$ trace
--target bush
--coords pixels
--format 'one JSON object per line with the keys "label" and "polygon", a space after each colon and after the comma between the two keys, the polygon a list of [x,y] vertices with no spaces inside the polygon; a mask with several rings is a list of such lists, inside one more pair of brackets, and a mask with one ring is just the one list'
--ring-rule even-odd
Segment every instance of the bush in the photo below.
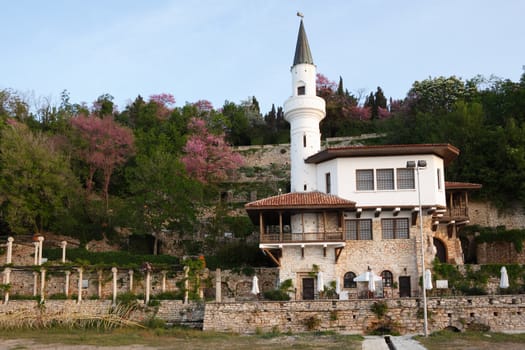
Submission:
{"label": "bush", "polygon": [[[142,255],[134,254],[124,251],[91,252],[83,248],[67,249],[67,258],[71,261],[82,261],[84,265],[98,265],[110,267],[115,266],[126,267],[124,266],[135,267],[140,267],[144,262],[148,262],[152,264],[163,265],[178,266],[180,262],[177,257],[166,255]],[[44,249],[45,256],[50,260],[61,260],[62,256],[62,248],[54,248],[52,249]]]}
{"label": "bush", "polygon": [[117,294],[117,298],[116,299],[118,303],[125,305],[133,305],[137,303],[138,297],[138,296],[133,293],[129,292],[125,292],[127,293],[123,293]]}
{"label": "bush", "polygon": [[55,300],[63,300],[67,299],[67,297],[65,293],[55,293],[57,294],[52,294],[48,296],[48,299]]}
{"label": "bush", "polygon": [[177,299],[182,300],[182,298],[180,298],[180,293],[174,292],[161,292],[163,293],[159,293],[153,296],[153,299],[160,300],[175,300]]}
{"label": "bush", "polygon": [[373,303],[370,308],[373,313],[380,319],[385,315],[388,310],[388,305],[383,301],[379,301]]}
{"label": "bush", "polygon": [[289,301],[290,297],[287,292],[286,292],[282,290],[270,290],[272,291],[267,291],[263,293],[264,298],[268,300],[279,301]]}

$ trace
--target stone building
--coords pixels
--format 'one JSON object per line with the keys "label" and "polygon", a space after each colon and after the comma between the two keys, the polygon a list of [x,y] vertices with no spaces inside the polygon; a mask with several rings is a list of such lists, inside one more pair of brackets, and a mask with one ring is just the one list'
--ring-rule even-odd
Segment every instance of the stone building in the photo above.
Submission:
{"label": "stone building", "polygon": [[[458,227],[468,224],[468,191],[479,188],[477,184],[445,182],[445,169],[459,154],[459,150],[450,144],[428,144],[365,146],[351,146],[322,149],[319,123],[325,116],[325,101],[316,95],[316,72],[302,20],[301,21],[292,69],[292,95],[284,103],[285,119],[290,123],[291,131],[290,161],[291,167],[291,192],[250,202],[244,206],[251,219],[260,228],[260,247],[279,267],[279,281],[291,279],[295,288],[294,299],[299,300],[319,298],[331,285],[343,297],[396,296],[414,296],[419,294],[419,279],[423,274],[422,259],[428,269],[436,257],[443,261],[458,264],[464,263],[461,243],[456,234]],[[370,280],[370,276],[376,276],[377,282],[363,283],[363,279]]]}

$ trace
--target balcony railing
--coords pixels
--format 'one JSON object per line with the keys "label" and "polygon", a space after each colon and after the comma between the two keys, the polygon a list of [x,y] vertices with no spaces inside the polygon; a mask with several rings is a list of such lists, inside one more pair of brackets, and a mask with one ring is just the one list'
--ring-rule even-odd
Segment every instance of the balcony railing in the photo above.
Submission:
{"label": "balcony railing", "polygon": [[468,208],[466,207],[449,207],[447,213],[451,218],[459,218],[468,217]]}
{"label": "balcony railing", "polygon": [[312,242],[339,242],[344,241],[344,233],[341,231],[332,231],[328,232],[313,232],[291,233],[263,233],[260,238],[260,243],[289,243]]}

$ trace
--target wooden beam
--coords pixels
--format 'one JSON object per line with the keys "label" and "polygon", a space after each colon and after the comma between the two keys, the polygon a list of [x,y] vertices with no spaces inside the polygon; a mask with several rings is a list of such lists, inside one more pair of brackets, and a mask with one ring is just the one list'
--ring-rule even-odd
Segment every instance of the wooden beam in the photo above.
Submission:
{"label": "wooden beam", "polygon": [[375,215],[375,217],[379,217],[381,213],[381,210],[383,210],[379,207],[375,209],[374,217]]}
{"label": "wooden beam", "polygon": [[401,208],[399,207],[395,207],[397,208],[394,208],[393,212],[393,216],[398,216],[398,213],[399,215]]}
{"label": "wooden beam", "polygon": [[415,208],[412,210],[411,217],[411,225],[414,226],[417,224],[417,219],[419,211],[419,208]]}
{"label": "wooden beam", "polygon": [[335,262],[337,263],[341,254],[342,251],[344,247],[338,247],[334,249],[335,251]]}
{"label": "wooden beam", "polygon": [[273,255],[269,249],[266,248],[262,248],[263,252],[268,255],[275,264],[279,267],[281,267],[281,265],[278,259]]}
{"label": "wooden beam", "polygon": [[279,215],[279,223],[280,237],[280,241],[278,242],[283,242],[283,226],[282,213],[280,210]]}
{"label": "wooden beam", "polygon": [[362,208],[357,208],[356,213],[356,218],[360,218],[362,213]]}

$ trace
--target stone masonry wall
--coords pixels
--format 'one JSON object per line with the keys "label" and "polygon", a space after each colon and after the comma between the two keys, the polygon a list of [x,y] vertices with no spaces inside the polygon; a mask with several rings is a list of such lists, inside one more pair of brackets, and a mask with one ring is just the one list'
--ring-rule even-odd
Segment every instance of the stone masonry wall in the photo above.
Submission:
{"label": "stone masonry wall", "polygon": [[[85,300],[79,303],[72,300],[48,300],[43,304],[30,300],[12,300],[7,303],[0,303],[0,325],[4,324],[11,318],[17,318],[20,323],[24,321],[34,323],[40,318],[62,320],[70,320],[75,318],[82,319],[108,314],[113,306],[111,301],[105,300]],[[161,301],[159,306],[153,307],[145,307],[142,301],[138,301],[138,307],[129,316],[129,320],[137,322],[142,322],[154,317],[164,320],[168,323],[201,328],[204,315],[204,303],[191,303],[185,304],[181,301],[169,300],[167,301]]]}
{"label": "stone masonry wall", "polygon": [[500,211],[489,202],[469,201],[469,212],[470,224],[476,224],[482,226],[489,227],[504,226],[508,229],[521,229],[525,228],[525,208],[517,204],[510,209],[504,211]]}
{"label": "stone masonry wall", "polygon": [[478,243],[476,246],[476,250],[477,260],[478,264],[525,264],[525,252],[523,251],[518,253],[514,247],[514,244],[510,242],[491,242],[489,243]]}
{"label": "stone masonry wall", "polygon": [[[388,320],[402,334],[423,333],[423,320],[421,316],[422,300],[411,298],[409,299],[394,299],[384,300],[388,307],[385,317],[380,321],[370,308],[374,301],[370,300],[279,302],[225,303],[206,303],[203,329],[212,331],[246,333],[278,331],[285,332],[305,332],[313,325],[316,330],[361,334],[379,327]],[[429,330],[432,332],[451,327],[463,330],[472,325],[482,324],[490,327],[492,331],[525,331],[525,295],[517,296],[493,296],[446,298],[428,298]]]}

